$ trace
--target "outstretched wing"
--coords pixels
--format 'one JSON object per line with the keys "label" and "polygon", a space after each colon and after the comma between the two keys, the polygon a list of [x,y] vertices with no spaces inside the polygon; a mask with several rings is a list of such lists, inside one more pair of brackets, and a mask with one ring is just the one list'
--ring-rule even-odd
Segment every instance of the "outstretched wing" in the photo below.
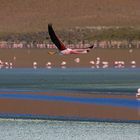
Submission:
{"label": "outstretched wing", "polygon": [[59,40],[54,31],[51,24],[48,24],[48,30],[50,37],[52,41],[60,51],[67,49],[66,48],[63,43]]}

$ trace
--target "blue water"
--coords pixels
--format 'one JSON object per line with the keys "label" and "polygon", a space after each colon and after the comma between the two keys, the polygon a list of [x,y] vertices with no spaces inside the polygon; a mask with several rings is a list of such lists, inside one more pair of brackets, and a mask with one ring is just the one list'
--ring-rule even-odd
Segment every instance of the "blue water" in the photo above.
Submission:
{"label": "blue water", "polygon": [[0,93],[0,99],[18,99],[29,100],[33,100],[50,101],[54,101],[59,102],[57,101],[67,102],[76,103],[89,104],[104,105],[108,105],[122,107],[127,107],[132,108],[139,109],[139,100],[133,99],[126,99],[110,98],[84,98],[86,97],[82,98],[76,97],[58,96],[43,95],[31,94],[23,94],[19,92],[16,94],[14,94]]}
{"label": "blue water", "polygon": [[72,68],[74,69],[6,69],[1,69],[0,72],[0,91],[10,91],[8,92],[15,91],[36,91],[40,92],[45,91],[50,91],[57,92],[59,91],[76,92],[96,93],[95,92],[110,94],[110,93],[119,94],[134,94],[137,92],[137,88],[140,88],[140,69],[96,69],[84,68],[80,69],[76,68],[76,69]]}
{"label": "blue water", "polygon": [[[138,108],[139,101],[134,99],[113,99],[105,98],[107,99],[99,98],[84,98],[60,96],[53,96],[43,95],[37,94],[33,95],[32,92],[53,92],[58,93],[65,92],[63,93],[71,92],[75,93],[106,94],[135,95],[137,91],[137,88],[140,88],[140,69],[93,69],[85,68],[79,69],[74,69],[0,69],[0,98],[20,99],[33,100],[45,100],[75,102],[85,103],[95,104],[93,103],[104,105],[119,106],[131,108]],[[140,140],[140,123],[117,123],[95,122],[57,121],[51,121],[29,120],[6,120],[0,119],[0,140],[32,140],[30,139],[37,140],[93,140]],[[14,115],[25,116],[26,118],[27,114],[12,114]],[[26,94],[23,92],[30,92],[30,94]],[[10,94],[7,93],[10,92]]]}
{"label": "blue water", "polygon": [[[54,96],[38,94],[41,92],[47,92],[52,93],[50,92],[60,93],[64,92],[65,93],[69,92],[91,94],[109,94],[130,95],[135,96],[137,90],[140,86],[140,69],[101,69],[79,68],[73,69],[75,68],[71,69],[4,69],[0,70],[0,99],[14,99],[35,100],[58,101],[67,102],[80,103],[85,104],[108,105],[112,106],[125,107],[139,109],[140,107],[139,101],[135,99],[121,99],[113,98],[115,99],[109,98],[85,98],[61,96]],[[23,92],[31,92],[27,94]],[[39,93],[35,95],[33,92]],[[6,92],[11,92],[9,93]]]}
{"label": "blue water", "polygon": [[[41,92],[48,92],[63,93],[61,92],[67,93],[69,92],[91,94],[109,94],[130,95],[135,96],[138,88],[140,87],[140,69],[92,69],[88,68],[58,69],[31,69],[0,69],[0,98],[7,99],[13,99],[36,100],[59,101],[67,102],[82,103],[87,104],[108,105],[122,107],[136,108],[137,110],[140,106],[139,101],[135,99],[119,99],[115,98],[113,99],[108,98],[102,99],[104,98],[89,98],[58,96],[52,96],[39,94]],[[39,95],[32,93],[32,92],[36,92]],[[26,94],[23,92],[30,92],[30,93]],[[11,92],[9,93],[6,92]]]}

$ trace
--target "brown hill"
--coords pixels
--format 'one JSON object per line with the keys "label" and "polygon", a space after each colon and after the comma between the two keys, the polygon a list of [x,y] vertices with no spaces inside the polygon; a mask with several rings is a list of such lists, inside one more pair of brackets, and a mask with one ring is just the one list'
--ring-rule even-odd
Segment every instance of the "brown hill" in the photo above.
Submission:
{"label": "brown hill", "polygon": [[47,24],[51,21],[54,25],[55,23],[56,28],[63,28],[79,26],[81,27],[90,26],[139,26],[140,24],[140,0],[1,0],[0,3],[0,32],[26,32],[43,31],[47,29]]}

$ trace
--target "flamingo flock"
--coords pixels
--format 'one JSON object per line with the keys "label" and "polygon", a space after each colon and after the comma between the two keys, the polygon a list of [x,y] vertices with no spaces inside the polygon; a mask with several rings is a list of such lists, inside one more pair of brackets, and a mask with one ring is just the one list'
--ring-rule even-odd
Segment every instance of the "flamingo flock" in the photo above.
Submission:
{"label": "flamingo flock", "polygon": [[[124,65],[126,64],[125,61],[115,61],[111,62],[113,63],[113,66],[110,66],[109,62],[104,60],[102,62],[101,59],[102,58],[98,57],[94,60],[90,60],[89,63],[89,67],[92,68],[105,68],[103,69],[111,67],[116,68],[123,68],[127,67]],[[56,66],[52,63],[54,62],[48,61],[47,63],[46,61],[45,68],[46,68],[50,69]],[[68,64],[67,65],[67,61],[63,60],[60,62],[60,68],[67,68]],[[135,62],[134,60],[130,62],[130,67],[132,68],[136,68],[136,60]],[[81,59],[77,57],[78,58],[74,58],[73,62],[77,64],[79,64],[81,61]],[[35,70],[38,66],[38,64],[35,60],[33,63],[33,67]]]}
{"label": "flamingo flock", "polygon": [[[111,67],[116,68],[125,68],[126,66],[126,65],[125,61],[117,61],[119,60],[110,62],[107,61],[103,60],[102,61],[100,57],[95,58],[97,59],[91,60],[88,62],[87,63],[88,67],[93,68],[107,68]],[[4,61],[0,60],[0,69],[4,69],[2,68],[9,69],[16,68],[16,64],[15,61],[13,66],[13,62]],[[46,62],[46,63],[44,67],[50,69],[54,67],[55,69],[55,64],[53,62],[50,61]],[[61,62],[60,60],[60,68],[67,68],[68,64],[66,60],[62,60]],[[78,67],[78,63],[79,64],[83,61],[78,57],[77,57],[72,60]],[[131,68],[135,68],[137,67],[136,64],[137,64],[135,60],[133,60],[129,62]],[[32,66],[32,68],[36,69],[39,68],[39,64],[38,66],[39,63],[37,61],[33,61]]]}
{"label": "flamingo flock", "polygon": [[13,63],[11,62],[4,61],[0,60],[0,69],[5,68],[6,69],[10,69],[8,68],[12,69],[13,67]]}

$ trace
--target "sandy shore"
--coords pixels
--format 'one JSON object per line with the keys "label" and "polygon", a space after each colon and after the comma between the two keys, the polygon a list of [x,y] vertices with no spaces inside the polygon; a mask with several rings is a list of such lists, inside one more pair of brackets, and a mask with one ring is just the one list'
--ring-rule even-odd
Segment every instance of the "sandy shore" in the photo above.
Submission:
{"label": "sandy shore", "polygon": [[[135,122],[140,121],[139,112],[140,111],[136,108],[131,108],[131,107],[107,105],[106,104],[102,105],[95,104],[89,103],[60,101],[42,100],[35,100],[29,99],[31,100],[21,99],[0,99],[0,117],[21,118],[32,118],[49,119],[47,118],[53,119],[64,120],[62,119],[71,120],[87,120],[110,121],[121,122],[119,121],[126,122]],[[59,93],[55,94],[43,93],[38,94],[41,95],[47,95],[52,98],[56,96],[63,97],[71,98],[72,97],[78,99],[80,99],[84,97],[84,99],[88,98],[92,99],[99,98],[107,98],[114,99],[119,98],[122,100],[121,96],[115,95],[110,96],[104,95],[97,95],[77,94],[69,93],[68,95]],[[132,97],[125,95],[127,96],[122,96],[124,100],[133,100],[134,97],[130,96]],[[35,95],[39,93],[31,93],[29,92],[25,94],[31,94]],[[3,113],[1,115],[1,112],[5,112]]]}
{"label": "sandy shore", "polygon": [[[69,67],[91,67],[90,61],[94,61],[95,62],[97,61],[97,57],[100,57],[100,62],[99,66],[101,67],[103,66],[102,62],[107,60],[109,67],[114,67],[114,62],[117,61],[124,61],[125,68],[126,67],[130,67],[132,66],[131,62],[134,61],[136,62],[136,67],[140,67],[140,49],[96,49],[93,50],[87,54],[72,55],[68,55],[50,54],[50,52],[55,52],[58,50],[54,49],[0,49],[0,60],[1,60],[4,62],[8,62],[8,63],[12,62],[14,68],[15,67],[33,67],[33,62],[37,62],[37,67],[42,67],[42,68],[46,67],[46,63],[50,62],[52,63],[52,67],[60,67],[62,62],[65,61],[66,61],[66,66]],[[80,58],[80,62],[78,63],[74,62],[76,58]]]}

